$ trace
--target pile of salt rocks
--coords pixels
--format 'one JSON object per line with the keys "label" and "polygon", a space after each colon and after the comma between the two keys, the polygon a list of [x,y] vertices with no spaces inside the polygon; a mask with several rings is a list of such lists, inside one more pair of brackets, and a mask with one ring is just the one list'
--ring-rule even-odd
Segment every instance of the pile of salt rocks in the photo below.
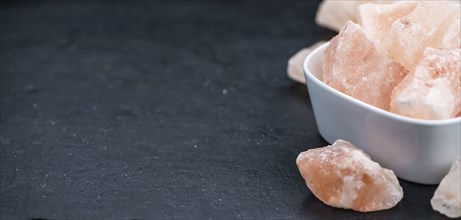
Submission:
{"label": "pile of salt rocks", "polygon": [[[321,6],[317,18],[317,23],[335,30],[339,30],[339,34],[333,38],[325,51],[323,63],[323,81],[328,85],[346,94],[384,110],[409,117],[433,120],[447,119],[460,116],[461,108],[461,63],[460,4],[452,1],[401,1],[390,4],[380,4],[351,2],[345,10],[357,9],[358,13],[355,19],[359,24],[344,18],[344,14],[349,15],[354,13],[335,13],[333,17],[325,14],[335,4],[344,4],[344,2],[325,1]],[[394,207],[403,198],[403,192],[393,171],[381,167],[362,151],[346,141],[339,140],[330,146],[309,150],[300,154],[297,159],[297,165],[309,188],[315,196],[328,205],[365,212],[382,210]],[[446,177],[442,180],[431,201],[433,208],[449,217],[461,217],[461,174],[459,159],[453,165]],[[303,82],[299,72],[303,60],[319,44],[301,51],[289,60],[288,75],[297,81]]]}
{"label": "pile of salt rocks", "polygon": [[323,71],[323,81],[328,85],[346,94],[384,110],[410,117],[423,119],[440,120],[456,117],[461,112],[461,66],[460,5],[452,2],[427,1],[429,2],[403,1],[392,4],[364,4],[359,6],[359,24],[349,21],[331,41],[324,54]]}

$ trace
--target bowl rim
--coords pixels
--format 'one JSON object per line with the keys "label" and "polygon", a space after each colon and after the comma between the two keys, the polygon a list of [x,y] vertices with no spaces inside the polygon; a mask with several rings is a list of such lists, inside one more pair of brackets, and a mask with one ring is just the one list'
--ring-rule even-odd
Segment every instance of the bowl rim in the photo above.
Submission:
{"label": "bowl rim", "polygon": [[[311,72],[309,68],[308,64],[313,57],[319,56],[319,52],[327,48],[330,42],[326,42],[311,52],[304,60],[303,65],[304,75],[306,79],[306,84],[307,86],[307,81],[311,81],[319,86],[323,89],[352,103],[368,110],[376,113],[382,116],[390,119],[409,123],[414,124],[426,126],[431,126],[454,125],[458,123],[461,125],[461,117],[457,117],[448,119],[435,120],[414,118],[406,116],[396,114],[389,111],[386,111],[345,94],[329,86],[320,80],[315,76]],[[322,58],[323,60],[323,53]]]}

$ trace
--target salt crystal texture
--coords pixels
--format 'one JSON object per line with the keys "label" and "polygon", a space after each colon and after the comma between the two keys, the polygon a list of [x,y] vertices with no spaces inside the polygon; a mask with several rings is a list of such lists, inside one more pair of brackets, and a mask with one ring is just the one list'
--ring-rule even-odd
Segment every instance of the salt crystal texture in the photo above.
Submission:
{"label": "salt crystal texture", "polygon": [[387,52],[388,48],[388,35],[391,29],[393,23],[398,19],[408,14],[415,9],[417,5],[417,1],[401,1],[393,4],[383,4],[369,3],[363,4],[358,7],[359,14],[358,19],[361,26],[367,34],[375,43],[382,51]]}
{"label": "salt crystal texture", "polygon": [[336,37],[332,39],[324,54],[323,67],[323,81],[328,85],[346,94],[372,105],[385,110],[389,110],[390,96],[394,87],[403,79],[407,72],[401,65],[387,57],[383,52],[379,51],[375,45],[367,36],[361,27],[354,23],[349,21]]}
{"label": "salt crystal texture", "polygon": [[356,13],[357,7],[364,2],[358,0],[348,1],[344,1],[324,0],[320,5],[316,15],[316,23],[321,26],[328,28],[335,31],[339,31],[346,23],[348,20],[355,21],[357,16]]}
{"label": "salt crystal texture", "polygon": [[461,164],[460,160],[456,160],[452,166],[448,174],[443,178],[434,195],[431,200],[431,204],[434,210],[436,210],[445,215],[452,218],[456,218],[461,217]]}
{"label": "salt crystal texture", "polygon": [[289,77],[295,81],[305,84],[305,80],[303,68],[303,62],[305,59],[310,53],[321,45],[325,43],[324,41],[321,41],[314,44],[307,48],[302,49],[295,54],[289,59],[287,69],[287,73]]}
{"label": "salt crystal texture", "polygon": [[402,81],[393,91],[391,101],[391,112],[411,117],[423,119],[446,119],[455,117],[461,110],[461,49],[440,49],[426,48],[425,52],[425,56],[420,62]]}
{"label": "salt crystal texture", "polygon": [[417,4],[415,9],[408,14],[398,19],[392,23],[390,31],[388,33],[388,55],[409,70],[413,69],[414,65],[416,65],[423,56],[425,47],[440,48],[458,48],[461,46],[460,23],[460,4],[450,1],[422,1]]}
{"label": "salt crystal texture", "polygon": [[311,149],[299,155],[296,162],[301,174],[305,180],[308,187],[316,197],[326,204],[334,207],[350,209],[363,212],[375,211],[388,209],[393,207],[403,198],[403,192],[395,175],[392,170],[383,168],[377,163],[372,161],[368,155],[348,142],[343,140],[337,140],[333,145],[315,149]]}
{"label": "salt crystal texture", "polygon": [[346,23],[348,20],[355,21],[357,20],[357,7],[362,4],[370,2],[383,3],[391,3],[395,0],[351,0],[343,1],[345,0],[340,1],[336,0],[324,0],[320,5],[316,15],[316,23],[321,26],[328,28],[335,31],[339,31]]}

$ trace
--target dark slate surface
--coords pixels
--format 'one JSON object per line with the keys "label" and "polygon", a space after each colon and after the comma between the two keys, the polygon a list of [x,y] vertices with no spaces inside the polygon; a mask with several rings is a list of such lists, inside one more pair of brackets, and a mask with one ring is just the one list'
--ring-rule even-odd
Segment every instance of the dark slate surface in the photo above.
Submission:
{"label": "dark slate surface", "polygon": [[404,200],[391,210],[373,213],[361,213],[328,207],[315,198],[306,187],[295,166],[295,159],[299,152],[326,144],[317,131],[306,88],[289,80],[285,75],[286,61],[296,51],[319,40],[329,39],[335,34],[317,26],[313,22],[318,2],[282,1],[259,2],[227,1],[174,2],[146,1],[129,2],[89,1],[83,2],[69,1],[53,2],[32,1],[1,3],[1,26],[1,80],[0,219],[31,218],[89,218],[218,219],[438,219],[444,216],[432,211],[429,201],[436,187],[401,182],[405,192]]}

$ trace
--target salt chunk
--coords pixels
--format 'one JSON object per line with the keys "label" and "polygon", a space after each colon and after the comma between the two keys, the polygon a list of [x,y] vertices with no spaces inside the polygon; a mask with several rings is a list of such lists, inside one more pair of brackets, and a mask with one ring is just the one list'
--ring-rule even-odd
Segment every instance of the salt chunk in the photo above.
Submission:
{"label": "salt chunk", "polygon": [[305,180],[308,187],[316,197],[326,204],[335,207],[348,209],[352,209],[357,211],[366,212],[389,209],[395,206],[403,197],[403,192],[398,180],[392,170],[383,168],[377,163],[371,160],[368,155],[348,142],[343,140],[337,140],[333,145],[309,150],[300,154],[297,159],[296,162],[301,174]]}
{"label": "salt chunk", "polygon": [[460,23],[461,9],[459,4],[452,1],[420,1],[414,10],[392,23],[390,31],[388,33],[388,53],[391,58],[403,65],[406,69],[411,70],[422,59],[425,47],[440,48],[458,48],[461,46]]}
{"label": "salt chunk", "polygon": [[448,174],[443,178],[434,195],[430,202],[434,210],[438,211],[443,214],[447,216],[452,218],[456,218],[461,217],[461,168],[461,163],[459,159],[454,162]]}
{"label": "salt chunk", "polygon": [[342,1],[324,0],[320,5],[316,15],[316,23],[321,26],[328,28],[335,31],[339,31],[346,23],[348,20],[355,21],[357,16],[356,13],[357,8],[362,2],[357,0],[353,1]]}
{"label": "salt chunk", "polygon": [[393,91],[391,101],[391,112],[411,117],[423,119],[446,119],[454,117],[461,111],[461,49],[440,49],[426,48],[425,52],[425,56],[414,69],[402,81]]}
{"label": "salt chunk", "polygon": [[321,41],[314,44],[307,48],[302,49],[295,54],[289,59],[287,67],[287,73],[289,77],[290,78],[295,81],[305,84],[305,80],[303,68],[303,63],[305,59],[310,53],[321,45],[325,43],[324,41]]}
{"label": "salt chunk", "polygon": [[339,31],[349,20],[353,21],[357,21],[358,14],[357,7],[362,4],[368,2],[391,3],[395,0],[340,0],[342,1],[334,0],[323,0],[318,9],[315,20],[318,25],[328,28],[335,31]]}
{"label": "salt chunk", "polygon": [[358,7],[358,19],[359,23],[367,34],[373,41],[382,51],[387,53],[389,47],[388,42],[388,35],[394,22],[401,17],[407,15],[414,10],[417,5],[417,1],[400,1],[393,4],[385,4],[369,3],[363,4]]}
{"label": "salt chunk", "polygon": [[354,23],[349,21],[339,34],[330,41],[330,44],[325,51],[323,61],[323,81],[328,85],[346,94],[372,105],[385,110],[389,110],[390,106],[390,98],[393,88],[403,79],[407,72],[401,65],[387,57],[383,52],[379,51],[375,45],[367,36],[361,27]]}

